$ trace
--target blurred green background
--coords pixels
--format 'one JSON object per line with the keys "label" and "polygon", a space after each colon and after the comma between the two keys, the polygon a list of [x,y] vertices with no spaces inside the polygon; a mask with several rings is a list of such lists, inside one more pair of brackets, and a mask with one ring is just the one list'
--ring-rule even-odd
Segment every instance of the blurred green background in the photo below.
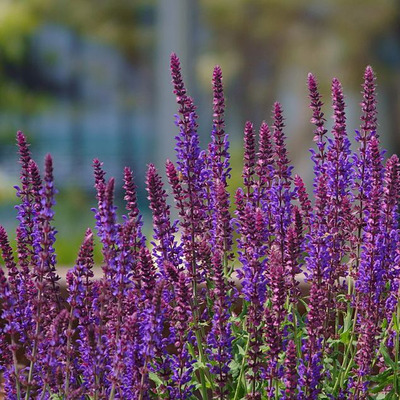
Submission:
{"label": "blurred green background", "polygon": [[[109,176],[115,176],[121,188],[123,166],[128,165],[135,171],[141,209],[145,215],[147,235],[151,235],[144,181],[146,163],[153,162],[162,170],[166,158],[174,158],[174,137],[177,133],[174,123],[175,106],[169,77],[169,54],[174,51],[181,57],[185,81],[198,106],[201,141],[205,147],[211,130],[212,112],[211,78],[213,66],[218,63],[223,69],[227,100],[227,130],[231,138],[234,173],[232,188],[240,180],[243,124],[251,119],[258,127],[262,120],[270,121],[270,110],[275,99],[281,101],[285,111],[289,152],[296,170],[309,181],[312,167],[307,149],[312,146],[312,128],[310,124],[306,82],[307,72],[312,71],[317,76],[325,101],[327,118],[330,122],[330,84],[332,77],[337,76],[343,83],[348,105],[348,131],[351,136],[359,125],[360,86],[365,65],[372,64],[378,76],[379,129],[389,153],[398,152],[400,145],[400,2],[395,0],[77,0],[0,0],[0,221],[11,233],[16,225],[14,205],[16,201],[14,186],[18,181],[19,172],[14,135],[19,128],[27,135],[35,159],[40,163],[47,152],[54,156],[56,185],[58,189],[55,224],[58,231],[57,253],[60,264],[69,266],[73,263],[86,226],[94,227],[93,213],[89,210],[95,205],[91,163],[95,156],[102,160]],[[118,206],[123,209],[123,193],[119,190],[116,194]]]}

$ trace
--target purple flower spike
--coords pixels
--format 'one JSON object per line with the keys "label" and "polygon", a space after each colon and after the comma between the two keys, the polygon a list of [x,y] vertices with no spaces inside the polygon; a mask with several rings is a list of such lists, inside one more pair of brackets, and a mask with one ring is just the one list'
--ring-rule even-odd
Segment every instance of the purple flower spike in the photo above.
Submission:
{"label": "purple flower spike", "polygon": [[174,93],[176,96],[176,100],[179,106],[179,113],[182,115],[183,119],[182,123],[185,123],[188,118],[190,114],[195,112],[195,107],[191,98],[187,94],[185,86],[182,79],[180,61],[176,54],[172,53],[170,62],[171,70],[172,82],[174,86]]}
{"label": "purple flower spike", "polygon": [[[8,301],[6,300],[9,296],[9,289],[8,285],[7,278],[2,268],[0,268],[0,298],[2,303],[3,311],[0,317],[0,321],[2,325],[2,328],[0,328],[0,349],[2,356],[0,359],[0,372],[6,371],[9,366],[13,363],[12,358],[12,351],[9,345],[8,340],[8,336],[7,329],[3,326],[7,324],[8,315],[7,317],[8,312],[12,315],[13,310],[8,311]],[[11,382],[12,380],[11,374],[9,374]],[[6,315],[3,314],[6,313]]]}
{"label": "purple flower spike", "polygon": [[251,386],[251,395],[257,396],[256,383],[260,376],[262,363],[261,338],[263,306],[266,298],[265,260],[262,259],[266,256],[267,248],[265,242],[270,238],[267,230],[268,222],[264,213],[260,208],[255,208],[253,202],[246,201],[246,196],[241,188],[236,192],[237,220],[239,226],[238,231],[241,237],[238,241],[239,249],[239,259],[242,264],[242,268],[238,269],[237,275],[242,281],[244,299],[248,302],[248,317],[246,326],[249,336],[249,372],[247,376]]}
{"label": "purple flower spike", "polygon": [[357,250],[355,250],[356,268],[357,270],[360,260],[360,252],[364,223],[368,192],[368,184],[367,169],[368,161],[367,150],[370,139],[373,135],[377,137],[376,128],[377,130],[376,91],[375,76],[372,68],[368,66],[364,74],[363,95],[363,100],[361,104],[362,112],[361,119],[362,123],[360,131],[356,131],[356,139],[359,144],[359,148],[358,153],[354,155],[356,171],[356,176],[358,180],[354,185],[357,192],[357,196],[358,203],[356,206],[357,211],[355,240],[354,241],[357,245]]}
{"label": "purple flower spike", "polygon": [[285,275],[287,275],[287,287],[290,298],[293,305],[297,304],[300,295],[299,284],[297,280],[297,275],[301,273],[300,257],[303,250],[303,241],[304,239],[302,218],[298,208],[294,206],[293,210],[294,220],[294,224],[288,228],[285,247],[286,251],[285,258],[285,269],[286,267]]}
{"label": "purple flower spike", "polygon": [[[262,122],[257,139],[252,122],[244,124],[243,188],[236,189],[234,219],[232,216],[229,184],[231,170],[228,138],[225,122],[225,101],[221,67],[213,70],[213,122],[210,142],[205,150],[201,150],[195,105],[184,86],[179,58],[173,53],[170,61],[173,89],[178,106],[176,148],[177,161],[166,161],[166,173],[179,218],[172,222],[167,190],[153,163],[147,167],[146,186],[153,223],[153,242],[147,246],[132,170],[124,168],[123,185],[126,212],[119,223],[114,198],[115,178],[107,179],[100,160],[93,161],[96,194],[95,225],[101,244],[103,277],[94,280],[94,237],[88,228],[74,267],[66,274],[67,297],[62,299],[56,270],[54,212],[55,194],[52,159],[46,155],[44,171],[40,172],[22,132],[16,133],[21,168],[15,254],[5,231],[0,225],[0,357],[1,389],[9,400],[62,398],[66,400],[169,399],[235,399],[333,400],[399,397],[400,241],[400,159],[393,155],[386,163],[378,141],[375,74],[370,66],[365,69],[360,130],[356,133],[357,151],[352,153],[347,131],[345,98],[339,79],[332,80],[333,126],[328,135],[322,100],[314,75],[307,76],[315,146],[311,152],[314,166],[313,199],[308,194],[302,178],[293,175],[286,146],[284,117],[281,103],[274,103],[271,126]],[[299,289],[303,274],[310,293],[306,297]]]}
{"label": "purple flower spike", "polygon": [[254,188],[254,179],[256,160],[255,138],[255,134],[252,123],[248,121],[245,125],[244,132],[244,162],[243,171],[242,175],[247,199],[251,199]]}
{"label": "purple flower spike", "polygon": [[282,399],[287,400],[295,400],[298,398],[296,394],[297,383],[298,379],[297,368],[296,370],[297,360],[296,347],[295,343],[293,339],[291,339],[288,344],[286,352],[285,363],[284,381],[286,387],[284,391]]}
{"label": "purple flower spike", "polygon": [[215,202],[213,234],[214,237],[212,238],[214,246],[213,247],[214,251],[219,251],[223,255],[227,257],[227,260],[231,260],[233,256],[231,252],[233,243],[232,233],[233,231],[232,224],[232,220],[229,209],[230,205],[229,200],[229,194],[221,180],[215,181]]}
{"label": "purple flower spike", "polygon": [[18,214],[17,218],[19,221],[17,240],[17,244],[19,248],[19,257],[21,266],[26,276],[28,273],[28,267],[32,255],[34,215],[34,200],[31,184],[31,174],[30,169],[31,155],[29,150],[29,146],[23,133],[20,130],[17,134],[17,141],[20,157],[21,171],[20,175],[21,187],[16,186],[17,192],[17,196],[21,199],[21,204],[16,207]]}
{"label": "purple flower spike", "polygon": [[188,399],[192,393],[192,387],[188,383],[190,382],[193,369],[193,362],[189,353],[187,346],[189,323],[192,317],[190,302],[191,292],[185,272],[180,272],[178,281],[176,285],[175,293],[176,297],[176,304],[171,330],[174,332],[176,353],[173,357],[172,368],[174,372],[172,377],[173,387],[171,387],[171,395],[175,398],[181,400]]}
{"label": "purple flower spike", "polygon": [[311,202],[309,198],[305,184],[300,176],[296,175],[294,178],[294,183],[296,190],[296,196],[300,204],[301,215],[303,219],[304,224],[309,230],[311,223],[311,215],[312,211]]}
{"label": "purple flower spike", "polygon": [[361,104],[362,112],[360,119],[362,120],[361,131],[361,136],[368,138],[371,133],[373,133],[378,137],[376,133],[377,127],[377,120],[376,97],[376,86],[375,82],[376,78],[375,74],[371,66],[367,66],[365,71],[364,78],[363,90],[362,92],[363,96],[363,100]]}
{"label": "purple flower spike", "polygon": [[212,294],[214,301],[213,309],[214,313],[211,329],[207,339],[209,347],[209,360],[214,363],[210,367],[210,372],[216,376],[216,381],[217,385],[215,395],[219,398],[223,398],[229,393],[226,387],[228,381],[229,369],[229,364],[232,358],[232,344],[233,338],[231,330],[231,326],[229,322],[230,314],[231,301],[228,295],[228,286],[225,280],[221,256],[222,252],[216,251],[213,257],[213,261],[214,281],[215,287]]}
{"label": "purple flower spike", "polygon": [[[6,231],[0,225],[0,246],[4,262],[8,272],[8,282],[1,267],[0,270],[0,302],[2,306],[1,318],[4,328],[0,328],[0,348],[5,359],[0,362],[0,371],[4,368],[6,378],[11,380],[5,384],[15,386],[17,395],[21,394],[21,387],[19,373],[18,369],[17,352],[19,348],[18,340],[19,336],[23,334],[22,329],[21,317],[24,305],[21,301],[19,293],[19,288],[20,284],[18,274],[18,270],[14,260]],[[6,340],[3,336],[10,335],[11,346],[4,346]]]}
{"label": "purple flower spike", "polygon": [[176,241],[174,235],[177,231],[176,224],[171,225],[170,218],[170,208],[167,204],[167,195],[163,187],[163,183],[154,165],[150,164],[148,167],[146,183],[147,185],[148,198],[150,202],[150,209],[152,210],[153,216],[154,238],[157,242],[153,243],[154,248],[153,252],[157,260],[161,273],[165,276],[164,266],[165,262],[172,262],[174,266],[178,267],[181,263],[181,248]]}
{"label": "purple flower spike", "polygon": [[274,158],[272,144],[272,139],[271,132],[267,124],[263,122],[260,128],[259,133],[259,147],[257,155],[257,163],[255,169],[255,171],[258,177],[257,194],[258,206],[261,201],[267,201],[269,193],[268,192],[272,184],[273,174]]}
{"label": "purple flower spike", "polygon": [[385,308],[388,321],[390,321],[398,300],[399,280],[400,276],[397,264],[398,258],[397,249],[399,241],[399,213],[400,191],[400,165],[398,155],[394,155],[387,160],[386,167],[383,205],[384,223],[384,237],[385,249],[384,268],[387,272],[390,283],[390,289]]}
{"label": "purple flower spike", "polygon": [[[92,303],[97,297],[96,289],[94,288],[93,277],[93,267],[94,263],[93,256],[93,233],[89,228],[85,234],[84,240],[81,246],[75,267],[67,273],[68,301],[71,307],[71,314],[72,318],[77,318],[79,335],[78,347],[80,355],[80,366],[79,371],[83,377],[84,385],[91,394],[95,389],[94,385],[96,374],[96,350],[93,341],[95,333],[94,325],[96,324],[92,308]],[[70,344],[67,347],[67,359],[71,364],[73,361]],[[68,380],[68,375],[65,376],[65,386],[69,385]]]}
{"label": "purple flower spike", "polygon": [[271,292],[270,300],[271,304],[270,308],[266,307],[264,314],[265,315],[266,327],[265,331],[266,337],[266,341],[268,345],[268,350],[267,354],[268,366],[267,374],[270,381],[270,389],[272,389],[272,380],[278,378],[278,371],[277,367],[279,355],[283,349],[283,342],[284,336],[282,328],[282,324],[286,316],[285,302],[286,300],[285,274],[284,267],[281,261],[280,249],[275,245],[271,251],[269,263],[268,277],[269,285]]}
{"label": "purple flower spike", "polygon": [[95,181],[95,188],[97,192],[98,208],[92,210],[95,212],[96,226],[99,237],[103,245],[102,251],[104,259],[103,271],[106,279],[112,279],[114,277],[116,268],[118,232],[120,228],[117,223],[116,214],[116,208],[114,204],[114,186],[115,182],[114,178],[110,178],[108,182],[105,181],[105,174],[102,168],[102,164],[97,158],[93,162]]}
{"label": "purple flower spike", "polygon": [[356,285],[360,293],[363,293],[375,303],[379,302],[385,283],[385,271],[382,264],[382,260],[384,249],[381,243],[383,238],[381,233],[382,223],[382,217],[381,212],[382,208],[383,188],[383,178],[382,153],[380,152],[378,139],[372,135],[367,149],[367,153],[369,164],[366,173],[369,191],[366,193],[367,199],[365,223],[365,233],[363,238],[363,242],[358,279]]}
{"label": "purple flower spike", "polygon": [[[350,205],[352,200],[352,195],[350,191],[353,184],[353,164],[350,160],[351,155],[349,138],[347,138],[346,127],[345,105],[343,93],[340,82],[335,78],[332,83],[332,94],[334,114],[333,139],[329,139],[329,143],[326,158],[326,172],[328,177],[327,184],[328,190],[327,194],[331,201],[327,217],[328,231],[335,233],[330,244],[331,264],[329,274],[329,280],[330,290],[336,292],[336,284],[339,278],[342,278],[348,273],[342,265],[343,258],[348,255],[349,246],[347,244],[354,228],[353,215],[353,211]],[[336,297],[335,293],[332,297]]]}
{"label": "purple flower spike", "polygon": [[225,132],[225,119],[224,115],[225,109],[225,103],[222,80],[222,69],[218,65],[214,69],[212,84],[213,82],[213,123],[212,140],[210,144],[210,154],[214,179],[220,179],[226,187],[227,183],[227,180],[230,176],[230,166],[229,161],[230,157],[228,136]]}
{"label": "purple flower spike", "polygon": [[276,102],[274,105],[273,116],[274,120],[273,129],[273,138],[275,146],[276,160],[277,169],[276,170],[276,174],[284,183],[284,187],[290,186],[291,176],[290,178],[292,167],[290,166],[290,162],[288,158],[287,153],[285,142],[286,138],[283,131],[284,125],[283,111],[280,103]]}
{"label": "purple flower spike", "polygon": [[223,138],[224,134],[225,120],[224,121],[225,103],[222,80],[222,71],[220,66],[215,66],[213,73],[212,84],[213,82],[213,112],[214,110],[213,117],[214,117],[213,122],[216,129],[217,136]]}
{"label": "purple flower spike", "polygon": [[323,102],[321,100],[321,96],[318,90],[317,81],[313,74],[310,73],[308,76],[308,85],[310,101],[310,108],[312,109],[313,113],[311,120],[310,120],[312,124],[314,124],[316,128],[314,132],[314,140],[316,143],[318,149],[318,153],[312,152],[312,159],[315,164],[314,170],[317,178],[319,173],[321,173],[324,165],[325,159],[325,152],[326,140],[325,136],[327,132],[327,129],[325,129],[325,121],[324,114],[322,111]]}
{"label": "purple flower spike", "polygon": [[205,185],[203,172],[204,168],[204,160],[201,154],[196,122],[194,113],[190,113],[177,123],[181,133],[176,137],[177,143],[176,148],[178,161],[177,162],[177,175],[174,177],[174,173],[171,169],[168,174],[173,188],[176,205],[179,211],[180,217],[180,222],[183,232],[182,241],[183,251],[187,268],[196,283],[202,280],[206,266],[206,262],[202,256],[203,252],[200,247],[204,234],[204,227],[207,220],[207,216],[204,204],[204,195]]}
{"label": "purple flower spike", "polygon": [[41,256],[43,258],[46,254],[47,262],[47,277],[51,285],[52,291],[54,296],[53,300],[59,307],[61,302],[58,282],[60,278],[57,274],[55,266],[56,264],[55,251],[54,247],[56,230],[51,226],[54,216],[53,206],[55,205],[55,201],[54,197],[57,192],[54,187],[53,178],[53,165],[51,156],[48,154],[45,158],[45,173],[43,181],[43,189],[41,189],[41,210],[38,217],[39,225],[42,230],[42,237],[41,241],[43,252]]}
{"label": "purple flower spike", "polygon": [[141,249],[139,256],[139,267],[142,279],[142,288],[144,297],[148,299],[152,299],[152,293],[157,277],[157,272],[155,267],[149,250],[145,247]]}
{"label": "purple flower spike", "polygon": [[126,208],[128,212],[128,219],[133,220],[134,226],[134,236],[136,240],[134,244],[135,249],[135,253],[137,253],[139,247],[143,246],[145,243],[145,238],[142,233],[142,229],[143,223],[138,206],[137,201],[136,186],[134,182],[133,172],[126,166],[124,169],[124,183],[123,187],[125,191],[124,199],[126,202]]}
{"label": "purple flower spike", "polygon": [[373,135],[369,141],[366,153],[368,163],[365,173],[367,190],[365,193],[366,197],[365,224],[359,270],[357,279],[355,284],[359,295],[360,313],[359,337],[355,361],[358,366],[357,373],[358,378],[355,390],[365,392],[367,383],[364,377],[371,372],[371,365],[377,344],[376,338],[383,314],[382,305],[382,296],[385,289],[387,274],[384,263],[385,249],[384,242],[382,210],[384,208],[382,200],[383,196],[383,175],[382,154],[379,148],[379,140]]}

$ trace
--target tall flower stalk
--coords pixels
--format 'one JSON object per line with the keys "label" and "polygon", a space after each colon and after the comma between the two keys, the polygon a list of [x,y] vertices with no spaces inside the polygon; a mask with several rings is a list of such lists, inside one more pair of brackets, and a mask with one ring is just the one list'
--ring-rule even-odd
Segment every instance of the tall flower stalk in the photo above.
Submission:
{"label": "tall flower stalk", "polygon": [[[365,71],[362,98],[361,127],[354,137],[358,148],[353,151],[346,114],[344,89],[337,78],[332,81],[333,124],[330,133],[326,127],[324,106],[315,76],[308,74],[308,85],[315,146],[311,153],[314,169],[312,193],[299,175],[293,175],[288,155],[282,104],[274,103],[271,123],[263,121],[257,133],[252,122],[244,123],[243,186],[231,189],[231,162],[225,116],[225,102],[222,71],[217,65],[212,73],[213,115],[209,145],[202,151],[198,132],[196,108],[183,83],[178,56],[171,55],[172,86],[178,106],[176,148],[177,159],[165,162],[168,187],[152,163],[147,166],[146,186],[153,227],[150,244],[145,236],[132,170],[126,167],[122,173],[126,216],[118,217],[114,178],[108,179],[99,159],[93,161],[97,205],[93,212],[102,258],[98,267],[94,261],[94,230],[87,229],[74,267],[66,275],[67,296],[63,297],[56,269],[53,166],[51,157],[46,155],[43,173],[33,159],[23,132],[16,133],[21,170],[15,250],[4,228],[0,227],[0,248],[4,264],[0,268],[0,368],[7,400],[85,399],[102,400],[201,399],[230,400],[249,399],[389,399],[399,397],[400,305],[400,252],[399,239],[400,163],[396,154],[385,160],[377,131],[375,74],[370,66]],[[170,194],[178,213],[177,221],[172,220]],[[96,267],[102,276],[95,276]]]}

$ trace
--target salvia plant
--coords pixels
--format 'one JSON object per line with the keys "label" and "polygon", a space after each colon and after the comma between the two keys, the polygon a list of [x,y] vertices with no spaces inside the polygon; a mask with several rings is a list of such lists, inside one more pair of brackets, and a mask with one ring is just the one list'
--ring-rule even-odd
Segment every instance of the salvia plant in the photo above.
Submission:
{"label": "salvia plant", "polygon": [[[52,159],[47,155],[43,174],[32,159],[24,133],[17,134],[21,171],[15,251],[10,246],[6,231],[0,227],[0,246],[4,262],[0,275],[1,325],[0,362],[6,399],[205,399],[398,399],[400,394],[399,355],[400,306],[399,297],[400,246],[399,235],[399,159],[395,154],[385,161],[377,129],[375,74],[370,66],[365,69],[361,107],[361,125],[355,134],[353,150],[346,125],[345,101],[340,81],[332,80],[333,127],[328,133],[317,82],[312,73],[307,77],[315,145],[311,151],[315,171],[311,199],[301,178],[293,174],[285,144],[283,106],[275,102],[270,125],[263,121],[258,131],[250,121],[244,125],[243,184],[231,199],[228,189],[231,171],[228,136],[225,130],[225,106],[221,68],[215,67],[213,75],[213,122],[210,142],[206,150],[200,149],[196,108],[183,83],[179,59],[174,53],[171,58],[172,83],[178,106],[176,147],[177,161],[166,161],[167,189],[155,165],[148,165],[146,182],[154,232],[151,240],[144,238],[132,170],[124,169],[126,215],[119,222],[114,203],[114,178],[107,179],[100,160],[93,160],[97,206],[93,211],[102,251],[102,278],[94,279],[94,233],[87,229],[74,267],[66,275],[67,296],[61,294],[54,249],[56,231],[53,224],[54,189]],[[171,197],[177,210],[177,220],[171,220],[171,201]]]}

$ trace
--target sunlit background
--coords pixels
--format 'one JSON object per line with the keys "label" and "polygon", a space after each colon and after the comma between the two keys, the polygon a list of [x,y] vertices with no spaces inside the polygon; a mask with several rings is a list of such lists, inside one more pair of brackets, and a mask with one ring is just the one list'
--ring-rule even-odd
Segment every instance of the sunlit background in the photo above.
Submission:
{"label": "sunlit background", "polygon": [[[0,0],[0,221],[11,233],[16,226],[15,191],[19,173],[15,142],[16,130],[21,129],[27,135],[34,158],[42,165],[43,156],[50,151],[54,159],[56,184],[59,191],[55,225],[59,232],[57,250],[60,264],[72,264],[85,229],[94,226],[93,214],[90,210],[95,204],[91,163],[95,156],[102,160],[109,176],[116,176],[118,186],[122,186],[122,169],[127,164],[135,171],[141,209],[148,216],[144,178],[147,163],[152,162],[162,169],[166,158],[174,158],[174,137],[178,131],[174,125],[175,101],[170,84],[169,57],[173,50],[181,57],[186,84],[198,107],[201,139],[205,147],[211,129],[212,113],[211,79],[213,66],[218,63],[223,69],[227,101],[227,131],[231,138],[234,174],[232,186],[237,185],[240,176],[243,126],[246,120],[252,120],[257,127],[264,119],[270,122],[270,111],[274,101],[279,100],[284,106],[290,155],[297,172],[308,178],[312,169],[308,149],[313,145],[306,82],[307,72],[312,71],[317,77],[325,99],[327,120],[330,120],[330,83],[333,76],[342,80],[348,105],[348,133],[352,136],[359,125],[359,108],[362,77],[365,66],[371,63],[378,77],[379,130],[389,154],[400,150],[400,2],[395,0],[84,0]],[[120,190],[116,195],[121,209],[123,194]],[[147,217],[146,232],[150,233],[150,221]]]}

